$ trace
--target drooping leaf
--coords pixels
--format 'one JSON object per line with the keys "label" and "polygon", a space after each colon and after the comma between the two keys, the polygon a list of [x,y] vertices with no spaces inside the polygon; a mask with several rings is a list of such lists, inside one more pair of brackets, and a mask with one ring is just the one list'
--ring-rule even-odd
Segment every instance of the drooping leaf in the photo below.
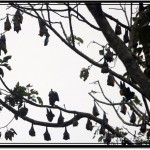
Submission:
{"label": "drooping leaf", "polygon": [[63,139],[66,140],[70,139],[70,136],[68,132],[66,127],[65,126],[65,131],[63,135]]}

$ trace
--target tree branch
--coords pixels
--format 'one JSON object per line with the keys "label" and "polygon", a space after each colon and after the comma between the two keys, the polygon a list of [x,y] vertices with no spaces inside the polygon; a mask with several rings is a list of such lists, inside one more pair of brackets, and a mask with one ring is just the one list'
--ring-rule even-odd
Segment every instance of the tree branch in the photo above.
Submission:
{"label": "tree branch", "polygon": [[88,9],[91,13],[95,19],[97,23],[102,30],[103,34],[107,40],[109,44],[113,49],[115,51],[119,58],[123,63],[127,71],[135,81],[140,87],[141,88],[143,93],[146,98],[150,101],[150,81],[142,71],[133,57],[131,51],[129,50],[128,49],[121,39],[116,35],[108,22],[105,17],[103,13],[100,5],[97,5],[96,3],[92,5],[86,5]]}

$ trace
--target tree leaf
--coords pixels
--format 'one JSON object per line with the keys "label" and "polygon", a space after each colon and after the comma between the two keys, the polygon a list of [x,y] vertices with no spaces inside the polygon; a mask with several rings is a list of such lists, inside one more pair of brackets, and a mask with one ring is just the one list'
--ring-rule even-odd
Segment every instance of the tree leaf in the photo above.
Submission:
{"label": "tree leaf", "polygon": [[104,48],[103,50],[99,50],[99,53],[100,55],[104,55]]}
{"label": "tree leaf", "polygon": [[13,128],[12,128],[9,130],[13,132],[13,133],[17,135],[17,134]]}
{"label": "tree leaf", "polygon": [[28,87],[28,88],[33,86],[30,84],[29,84],[25,86]]}
{"label": "tree leaf", "polygon": [[83,77],[83,81],[86,81],[89,75],[89,73],[88,69],[84,68],[83,68],[80,73],[80,78],[82,79]]}
{"label": "tree leaf", "polygon": [[75,41],[76,40],[83,44],[84,41],[82,41],[84,40],[79,37],[75,37]]}
{"label": "tree leaf", "polygon": [[10,55],[5,57],[4,56],[2,63],[4,62],[8,62],[9,58],[10,60],[12,56]]}
{"label": "tree leaf", "polygon": [[39,95],[38,94],[38,92],[36,90],[32,89],[30,90],[31,94]]}
{"label": "tree leaf", "polygon": [[41,97],[37,97],[39,104],[43,105],[43,101],[42,101]]}
{"label": "tree leaf", "polygon": [[5,64],[1,64],[9,70],[12,70],[11,66],[8,65],[10,64],[3,63]]}
{"label": "tree leaf", "polygon": [[103,135],[98,138],[98,142],[101,142],[104,137]]}

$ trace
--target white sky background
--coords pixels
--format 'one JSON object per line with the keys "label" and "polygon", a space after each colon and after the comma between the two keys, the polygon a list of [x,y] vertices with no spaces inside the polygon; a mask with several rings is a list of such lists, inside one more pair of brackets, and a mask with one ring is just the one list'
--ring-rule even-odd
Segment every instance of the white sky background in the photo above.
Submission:
{"label": "white sky background", "polygon": [[[39,25],[37,19],[28,16],[24,14],[23,22],[21,25],[22,30],[18,34],[13,31],[13,23],[12,25],[12,29],[5,34],[8,53],[6,55],[12,55],[12,59],[8,62],[12,68],[12,72],[5,69],[5,73],[4,80],[10,89],[14,89],[13,88],[19,80],[21,85],[25,86],[30,83],[33,87],[33,88],[39,92],[39,96],[43,99],[43,104],[49,104],[48,95],[51,88],[59,93],[60,101],[55,103],[63,108],[64,103],[68,110],[75,110],[85,112],[92,113],[93,103],[93,99],[87,94],[92,90],[99,90],[98,86],[89,84],[94,81],[99,80],[107,97],[111,98],[112,101],[117,102],[123,99],[119,94],[119,89],[117,85],[114,87],[107,86],[107,74],[102,74],[100,69],[96,67],[91,68],[89,78],[85,82],[79,78],[81,69],[90,65],[89,63],[71,50],[58,38],[49,30],[50,36],[48,46],[44,46],[44,37],[38,36],[39,30]],[[34,125],[34,128],[36,132],[36,137],[31,137],[28,133],[31,127],[31,123],[26,122],[19,118],[17,121],[15,119],[7,128],[14,128],[18,135],[13,138],[12,142],[17,143],[21,142],[22,143],[64,143],[62,142],[71,143],[97,143],[100,135],[96,136],[96,138],[92,139],[95,128],[91,131],[87,131],[85,127],[87,119],[80,119],[78,127],[68,126],[67,129],[70,134],[70,140],[66,141],[63,138],[64,128],[48,128],[52,140],[48,142],[44,141],[43,133],[45,132],[45,127],[41,127]],[[81,37],[85,42],[80,46],[81,51],[86,53],[94,59],[98,61],[102,56],[99,55],[99,50],[102,48],[95,44],[90,44],[87,49],[87,45],[93,40],[105,46],[106,42],[101,33],[74,19],[73,29],[75,35]],[[29,109],[28,116],[40,121],[47,121],[46,114],[46,109],[42,108],[36,108],[26,104]],[[112,108],[100,104],[108,114],[109,122],[112,126],[120,126],[122,123],[116,116]],[[111,7],[115,8],[120,6],[112,5],[114,6],[103,6],[103,10],[111,15],[113,15],[121,21],[121,22],[126,24],[126,20],[122,11],[117,11],[107,8]],[[0,114],[0,127],[4,126],[13,118],[13,114],[4,109]],[[84,16],[91,22],[96,25],[94,20],[91,15],[83,5],[81,9],[79,6],[79,11],[83,12]],[[10,9],[5,12],[6,6],[0,6],[1,10],[0,18],[4,18],[7,12],[12,14],[16,13],[14,9]],[[120,74],[124,74],[124,70],[119,60],[117,60],[116,67],[112,69]],[[6,128],[1,129],[2,135],[0,142],[9,142],[4,139],[4,135]],[[54,110],[55,117],[53,122],[57,122],[59,114],[59,110]],[[63,113],[66,121],[74,116]],[[0,31],[3,32],[4,25],[3,27],[4,20],[0,22]],[[106,101],[101,94],[97,94],[96,97],[101,100]],[[100,116],[102,119],[103,113],[99,108]],[[115,28],[115,23],[111,21],[111,25]],[[69,29],[65,28],[68,35],[70,34]],[[68,21],[66,18],[65,26],[68,26]],[[60,30],[60,26],[56,25],[58,30]],[[56,15],[54,17],[55,21],[57,21]],[[129,118],[127,115],[123,118]],[[113,66],[112,62],[109,66]],[[124,33],[123,28],[121,33]],[[3,51],[1,56],[4,56]],[[123,34],[121,36],[122,39]]]}

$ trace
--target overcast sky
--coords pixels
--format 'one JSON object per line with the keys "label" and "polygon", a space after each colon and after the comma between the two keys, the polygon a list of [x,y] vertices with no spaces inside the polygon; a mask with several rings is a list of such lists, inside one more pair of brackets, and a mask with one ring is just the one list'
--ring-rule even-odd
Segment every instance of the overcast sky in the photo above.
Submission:
{"label": "overcast sky", "polygon": [[[107,86],[107,74],[102,74],[100,69],[96,67],[92,67],[89,77],[85,83],[79,76],[82,68],[87,68],[90,64],[70,49],[58,38],[49,29],[50,37],[48,46],[44,46],[44,37],[38,36],[39,30],[39,26],[37,20],[24,14],[23,22],[21,25],[22,30],[18,34],[11,29],[10,31],[5,34],[8,52],[8,55],[12,55],[12,59],[8,62],[12,68],[12,71],[5,70],[4,80],[10,89],[14,89],[13,88],[19,80],[21,85],[25,86],[30,83],[34,89],[38,91],[40,96],[42,99],[44,104],[49,104],[48,98],[48,94],[51,88],[59,93],[60,101],[55,103],[63,108],[65,103],[65,105],[68,110],[73,110],[92,113],[93,103],[93,99],[87,94],[92,90],[99,90],[98,86],[89,84],[90,83],[99,80],[104,89],[104,91],[108,97],[110,97],[112,101],[117,102],[123,99],[119,94],[119,90],[118,86],[112,87]],[[101,32],[90,28],[85,24],[74,19],[73,29],[75,35],[81,37],[85,42],[79,47],[81,51],[87,54],[97,61],[103,56],[98,55],[101,47],[95,44],[91,44],[87,47],[88,44],[93,40],[105,46],[106,41],[103,37]],[[63,138],[64,128],[48,128],[52,139],[49,143],[60,143],[65,142],[70,143],[74,142],[77,143],[97,143],[99,136],[94,139],[92,139],[95,127],[92,132],[86,130],[85,126],[87,119],[80,119],[78,127],[74,127],[71,125],[67,127],[68,131],[70,134],[70,140],[64,141]],[[14,128],[18,135],[13,138],[12,142],[30,143],[41,143],[45,142],[43,135],[45,131],[45,127],[39,127],[35,125],[34,128],[36,132],[36,137],[29,136],[29,131],[31,127],[31,124],[19,118],[17,121],[15,119],[7,128]],[[29,108],[28,116],[40,121],[47,121],[46,114],[46,109],[40,108],[36,108],[27,104],[26,106]],[[109,8],[120,7],[113,4],[113,6],[104,6],[104,11],[107,12],[126,24],[126,21],[124,15],[121,11],[116,11],[112,9],[107,9]],[[109,121],[113,127],[120,126],[121,122],[116,116],[114,121],[115,112],[113,115],[113,109],[109,107],[105,107],[101,105],[108,114]],[[0,114],[0,127],[4,126],[13,118],[13,114],[4,109]],[[83,13],[86,18],[96,25],[91,15],[84,6],[78,9]],[[10,9],[7,11],[5,6],[0,6],[1,10],[0,18],[4,18],[7,12],[14,15],[15,9]],[[112,69],[120,74],[124,74],[124,70],[121,62],[117,59],[116,67]],[[54,110],[55,115],[54,122],[58,122],[59,110]],[[9,142],[4,139],[4,135],[6,128],[0,130],[2,133],[1,142]],[[69,35],[68,20],[63,20],[68,35]],[[74,116],[63,113],[65,121]],[[105,101],[101,93],[96,95],[96,97],[101,100]],[[0,29],[3,33],[3,26],[4,20],[0,22]],[[103,113],[99,108],[100,116],[102,119]],[[60,31],[60,26],[56,25],[57,30]],[[114,30],[115,27],[115,23],[111,22]],[[56,20],[57,22],[57,16],[52,16]],[[11,15],[9,19],[13,19]],[[112,62],[110,66],[114,65]],[[124,30],[121,31],[124,33]]]}

